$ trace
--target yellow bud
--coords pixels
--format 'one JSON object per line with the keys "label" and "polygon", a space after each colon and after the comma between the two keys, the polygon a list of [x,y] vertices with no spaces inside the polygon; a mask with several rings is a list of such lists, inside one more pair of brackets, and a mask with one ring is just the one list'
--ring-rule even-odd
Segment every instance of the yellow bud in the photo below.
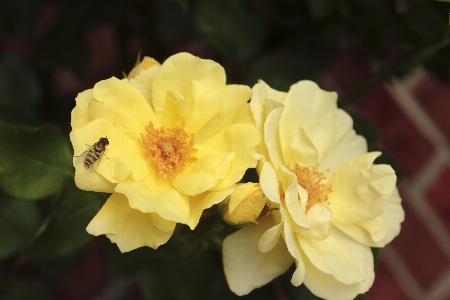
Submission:
{"label": "yellow bud", "polygon": [[150,57],[145,56],[139,64],[138,62],[128,75],[128,79],[133,78],[139,75],[141,71],[146,70],[151,67],[157,64],[159,64],[156,60]]}
{"label": "yellow bud", "polygon": [[230,196],[221,203],[221,206],[225,208],[222,215],[223,220],[231,225],[245,226],[250,223],[257,223],[256,221],[265,207],[267,198],[264,195],[258,183],[246,183],[244,184],[240,184]]}

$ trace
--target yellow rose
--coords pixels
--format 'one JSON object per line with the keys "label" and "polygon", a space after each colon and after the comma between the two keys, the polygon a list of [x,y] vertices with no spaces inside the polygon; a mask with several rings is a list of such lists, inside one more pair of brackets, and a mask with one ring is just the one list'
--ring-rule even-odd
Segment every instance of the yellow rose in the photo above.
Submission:
{"label": "yellow rose", "polygon": [[260,226],[248,226],[227,237],[223,244],[224,269],[228,283],[232,291],[239,295],[244,295],[282,274],[295,262],[296,268],[291,280],[292,284],[297,286],[303,283],[314,295],[328,299],[352,299],[358,294],[366,292],[373,284],[374,274],[373,256],[370,247],[383,247],[398,235],[404,214],[396,186],[396,174],[390,166],[372,164],[379,152],[368,153],[365,139],[354,132],[352,118],[336,106],[337,93],[322,91],[314,82],[302,81],[291,86],[288,93],[275,91],[262,81],[254,86],[251,107],[257,127],[263,133],[263,140],[258,146],[258,152],[264,156],[258,165],[260,185],[271,205],[280,208],[269,215],[259,219]]}
{"label": "yellow rose", "polygon": [[251,223],[258,224],[256,221],[263,211],[266,205],[267,198],[265,196],[257,183],[247,183],[243,184],[239,184],[235,191],[219,205],[219,209],[223,210],[222,217],[224,221],[231,225],[236,225],[239,227],[243,227]]}
{"label": "yellow rose", "polygon": [[241,85],[227,85],[224,69],[218,64],[210,60],[204,60],[186,53],[181,53],[168,58],[161,66],[156,63],[146,69],[142,68],[133,78],[120,80],[114,77],[97,83],[93,89],[80,93],[76,100],[76,106],[72,112],[72,131],[70,136],[74,151],[77,156],[104,136],[110,142],[96,170],[92,172],[74,158],[75,182],[80,189],[92,191],[113,193],[87,228],[88,233],[95,235],[104,234],[124,252],[143,246],[155,248],[167,242],[174,230],[176,222],[195,228],[204,209],[221,202],[234,190],[236,182],[240,180],[247,168],[256,166],[255,147],[260,141],[260,133],[256,130],[247,101],[251,96],[251,88]]}

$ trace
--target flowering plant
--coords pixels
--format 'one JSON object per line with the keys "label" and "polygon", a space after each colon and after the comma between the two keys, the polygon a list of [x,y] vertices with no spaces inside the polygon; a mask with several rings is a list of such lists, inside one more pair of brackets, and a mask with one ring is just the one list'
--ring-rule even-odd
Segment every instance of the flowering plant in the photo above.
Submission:
{"label": "flowering plant", "polygon": [[[80,94],[72,114],[71,140],[76,154],[80,153],[89,143],[99,147],[95,142],[100,136],[107,136],[108,144],[83,165],[78,158],[74,159],[76,185],[81,189],[113,193],[86,229],[93,235],[105,234],[123,253],[146,245],[155,249],[167,242],[174,232],[176,223],[186,224],[194,230],[204,210],[220,202],[221,216],[227,224],[244,228],[226,237],[223,244],[223,259],[226,278],[231,290],[238,295],[244,295],[284,273],[295,262],[296,268],[291,281],[296,287],[303,283],[315,294],[323,298],[350,299],[370,288],[374,279],[373,257],[370,247],[382,247],[393,239],[399,232],[404,216],[397,190],[395,173],[390,166],[372,164],[381,153],[368,153],[365,139],[355,134],[350,116],[336,106],[337,93],[323,91],[314,82],[302,81],[293,85],[288,93],[276,91],[262,81],[255,85],[252,92],[244,85],[225,85],[225,73],[219,64],[183,53],[168,58],[162,65],[147,57],[123,80],[113,78],[97,83],[94,88]],[[236,185],[248,168],[256,167],[257,156],[259,182]],[[108,158],[100,161],[105,151]]]}
{"label": "flowering plant", "polygon": [[130,73],[129,79],[112,78],[97,83],[93,89],[81,93],[77,98],[77,105],[72,113],[72,126],[71,139],[75,153],[82,153],[87,144],[94,144],[101,136],[107,136],[109,141],[106,153],[108,158],[101,161],[96,172],[89,172],[88,168],[74,160],[76,185],[81,189],[102,192],[113,193],[103,207],[86,228],[93,235],[104,234],[124,252],[144,246],[155,248],[167,242],[174,231],[176,223],[186,224],[194,230],[204,210],[221,201],[233,191],[236,182],[240,180],[248,168],[256,166],[255,146],[260,142],[260,135],[254,126],[248,102],[252,92],[248,87],[240,85],[226,85],[224,69],[215,62],[198,58],[186,53],[181,53],[168,58],[161,67],[154,59],[146,58]]}

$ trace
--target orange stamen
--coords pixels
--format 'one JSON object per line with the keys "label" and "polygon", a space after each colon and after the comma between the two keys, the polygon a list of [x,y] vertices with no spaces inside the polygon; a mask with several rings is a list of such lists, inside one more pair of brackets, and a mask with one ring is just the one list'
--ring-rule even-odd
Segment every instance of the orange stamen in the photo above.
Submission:
{"label": "orange stamen", "polygon": [[326,183],[326,176],[322,172],[318,171],[316,166],[310,167],[301,167],[296,164],[294,168],[289,168],[292,172],[296,174],[298,184],[304,188],[308,193],[308,201],[306,207],[307,212],[314,204],[319,203],[324,203],[329,204],[328,199],[328,194],[332,192],[332,188],[330,184]]}
{"label": "orange stamen", "polygon": [[162,127],[158,129],[155,129],[152,122],[149,122],[149,125],[145,127],[147,134],[141,134],[143,141],[143,143],[147,151],[148,159],[156,169],[158,174],[164,178],[174,179],[178,173],[186,164],[186,160],[191,151],[194,150],[193,143],[194,134],[190,135],[178,126],[168,129]]}

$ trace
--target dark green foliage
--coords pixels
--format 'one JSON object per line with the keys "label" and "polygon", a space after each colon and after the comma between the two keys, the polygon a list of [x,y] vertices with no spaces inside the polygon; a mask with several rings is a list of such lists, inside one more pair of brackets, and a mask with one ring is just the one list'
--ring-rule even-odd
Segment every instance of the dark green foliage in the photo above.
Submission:
{"label": "dark green foliage", "polygon": [[0,260],[4,259],[13,254],[20,249],[25,247],[35,232],[40,222],[40,217],[36,203],[28,201],[13,199],[7,195],[0,193],[0,242]]}
{"label": "dark green foliage", "polygon": [[31,258],[42,258],[46,259],[66,255],[78,250],[86,244],[92,237],[86,231],[86,226],[99,210],[101,206],[97,197],[92,193],[81,191],[72,184],[56,201],[46,220],[36,233],[33,243],[24,254]]}
{"label": "dark green foliage", "polygon": [[35,200],[52,195],[61,191],[66,183],[71,179],[74,173],[71,163],[72,154],[66,140],[62,135],[59,129],[54,124],[48,124],[37,127],[28,127],[21,125],[0,124],[0,187],[7,193],[19,198]]}
{"label": "dark green foliage", "polygon": [[27,300],[31,299],[36,300],[49,300],[53,299],[52,293],[49,287],[44,283],[38,280],[32,279],[22,279],[15,282],[10,286],[8,288],[3,299],[4,300]]}
{"label": "dark green foliage", "polygon": [[264,32],[263,22],[253,13],[247,9],[245,2],[238,0],[217,0],[213,1],[205,0],[198,0],[195,7],[194,19],[197,29],[214,48],[217,52],[230,59],[242,60],[247,58],[256,52],[261,43]]}
{"label": "dark green foliage", "polygon": [[42,93],[40,83],[34,71],[14,52],[6,52],[1,56],[0,63],[0,122],[18,122],[26,121],[37,118],[37,109]]}
{"label": "dark green foliage", "polygon": [[[448,17],[450,2],[417,0],[408,7],[395,6],[400,1],[384,0],[308,0],[290,1],[268,0],[47,0],[0,0],[0,64],[0,299],[52,299],[52,285],[74,268],[82,257],[81,249],[92,238],[84,229],[109,195],[78,190],[73,183],[72,151],[67,136],[70,129],[69,111],[74,107],[76,94],[111,76],[121,77],[132,68],[139,50],[141,54],[154,57],[161,62],[175,52],[188,51],[203,58],[211,58],[222,64],[227,72],[228,83],[254,85],[260,78],[276,89],[287,91],[292,84],[303,79],[318,81],[342,49],[349,47],[367,60],[377,61],[382,68],[372,78],[338,101],[344,107],[372,86],[423,63],[444,81],[450,81],[450,45]],[[318,299],[302,285],[296,288],[290,282],[293,268],[270,284],[255,290],[247,296],[238,297],[229,290],[224,277],[220,252],[223,238],[235,230],[228,227],[224,229],[213,209],[209,216],[204,217],[194,232],[179,224],[173,237],[157,250],[142,248],[123,254],[103,236],[110,276],[134,278],[146,299],[275,299],[277,289],[292,299]],[[355,131],[367,139],[369,151],[379,151],[379,135],[369,122],[353,114]],[[96,39],[92,45],[92,31],[111,27],[114,36],[109,46]],[[43,280],[30,279],[20,272],[20,266],[28,262],[35,266]],[[115,59],[101,70],[92,71],[92,64],[111,53],[109,47],[114,47]],[[389,163],[401,175],[395,160],[384,152],[375,163]],[[259,181],[255,169],[246,171],[243,181]],[[54,83],[62,69],[70,75],[61,83]],[[55,15],[45,27],[47,16],[42,13],[49,8]],[[402,54],[393,60],[388,56],[392,48]],[[58,96],[62,86],[65,94]],[[374,248],[375,261],[379,256]]]}

